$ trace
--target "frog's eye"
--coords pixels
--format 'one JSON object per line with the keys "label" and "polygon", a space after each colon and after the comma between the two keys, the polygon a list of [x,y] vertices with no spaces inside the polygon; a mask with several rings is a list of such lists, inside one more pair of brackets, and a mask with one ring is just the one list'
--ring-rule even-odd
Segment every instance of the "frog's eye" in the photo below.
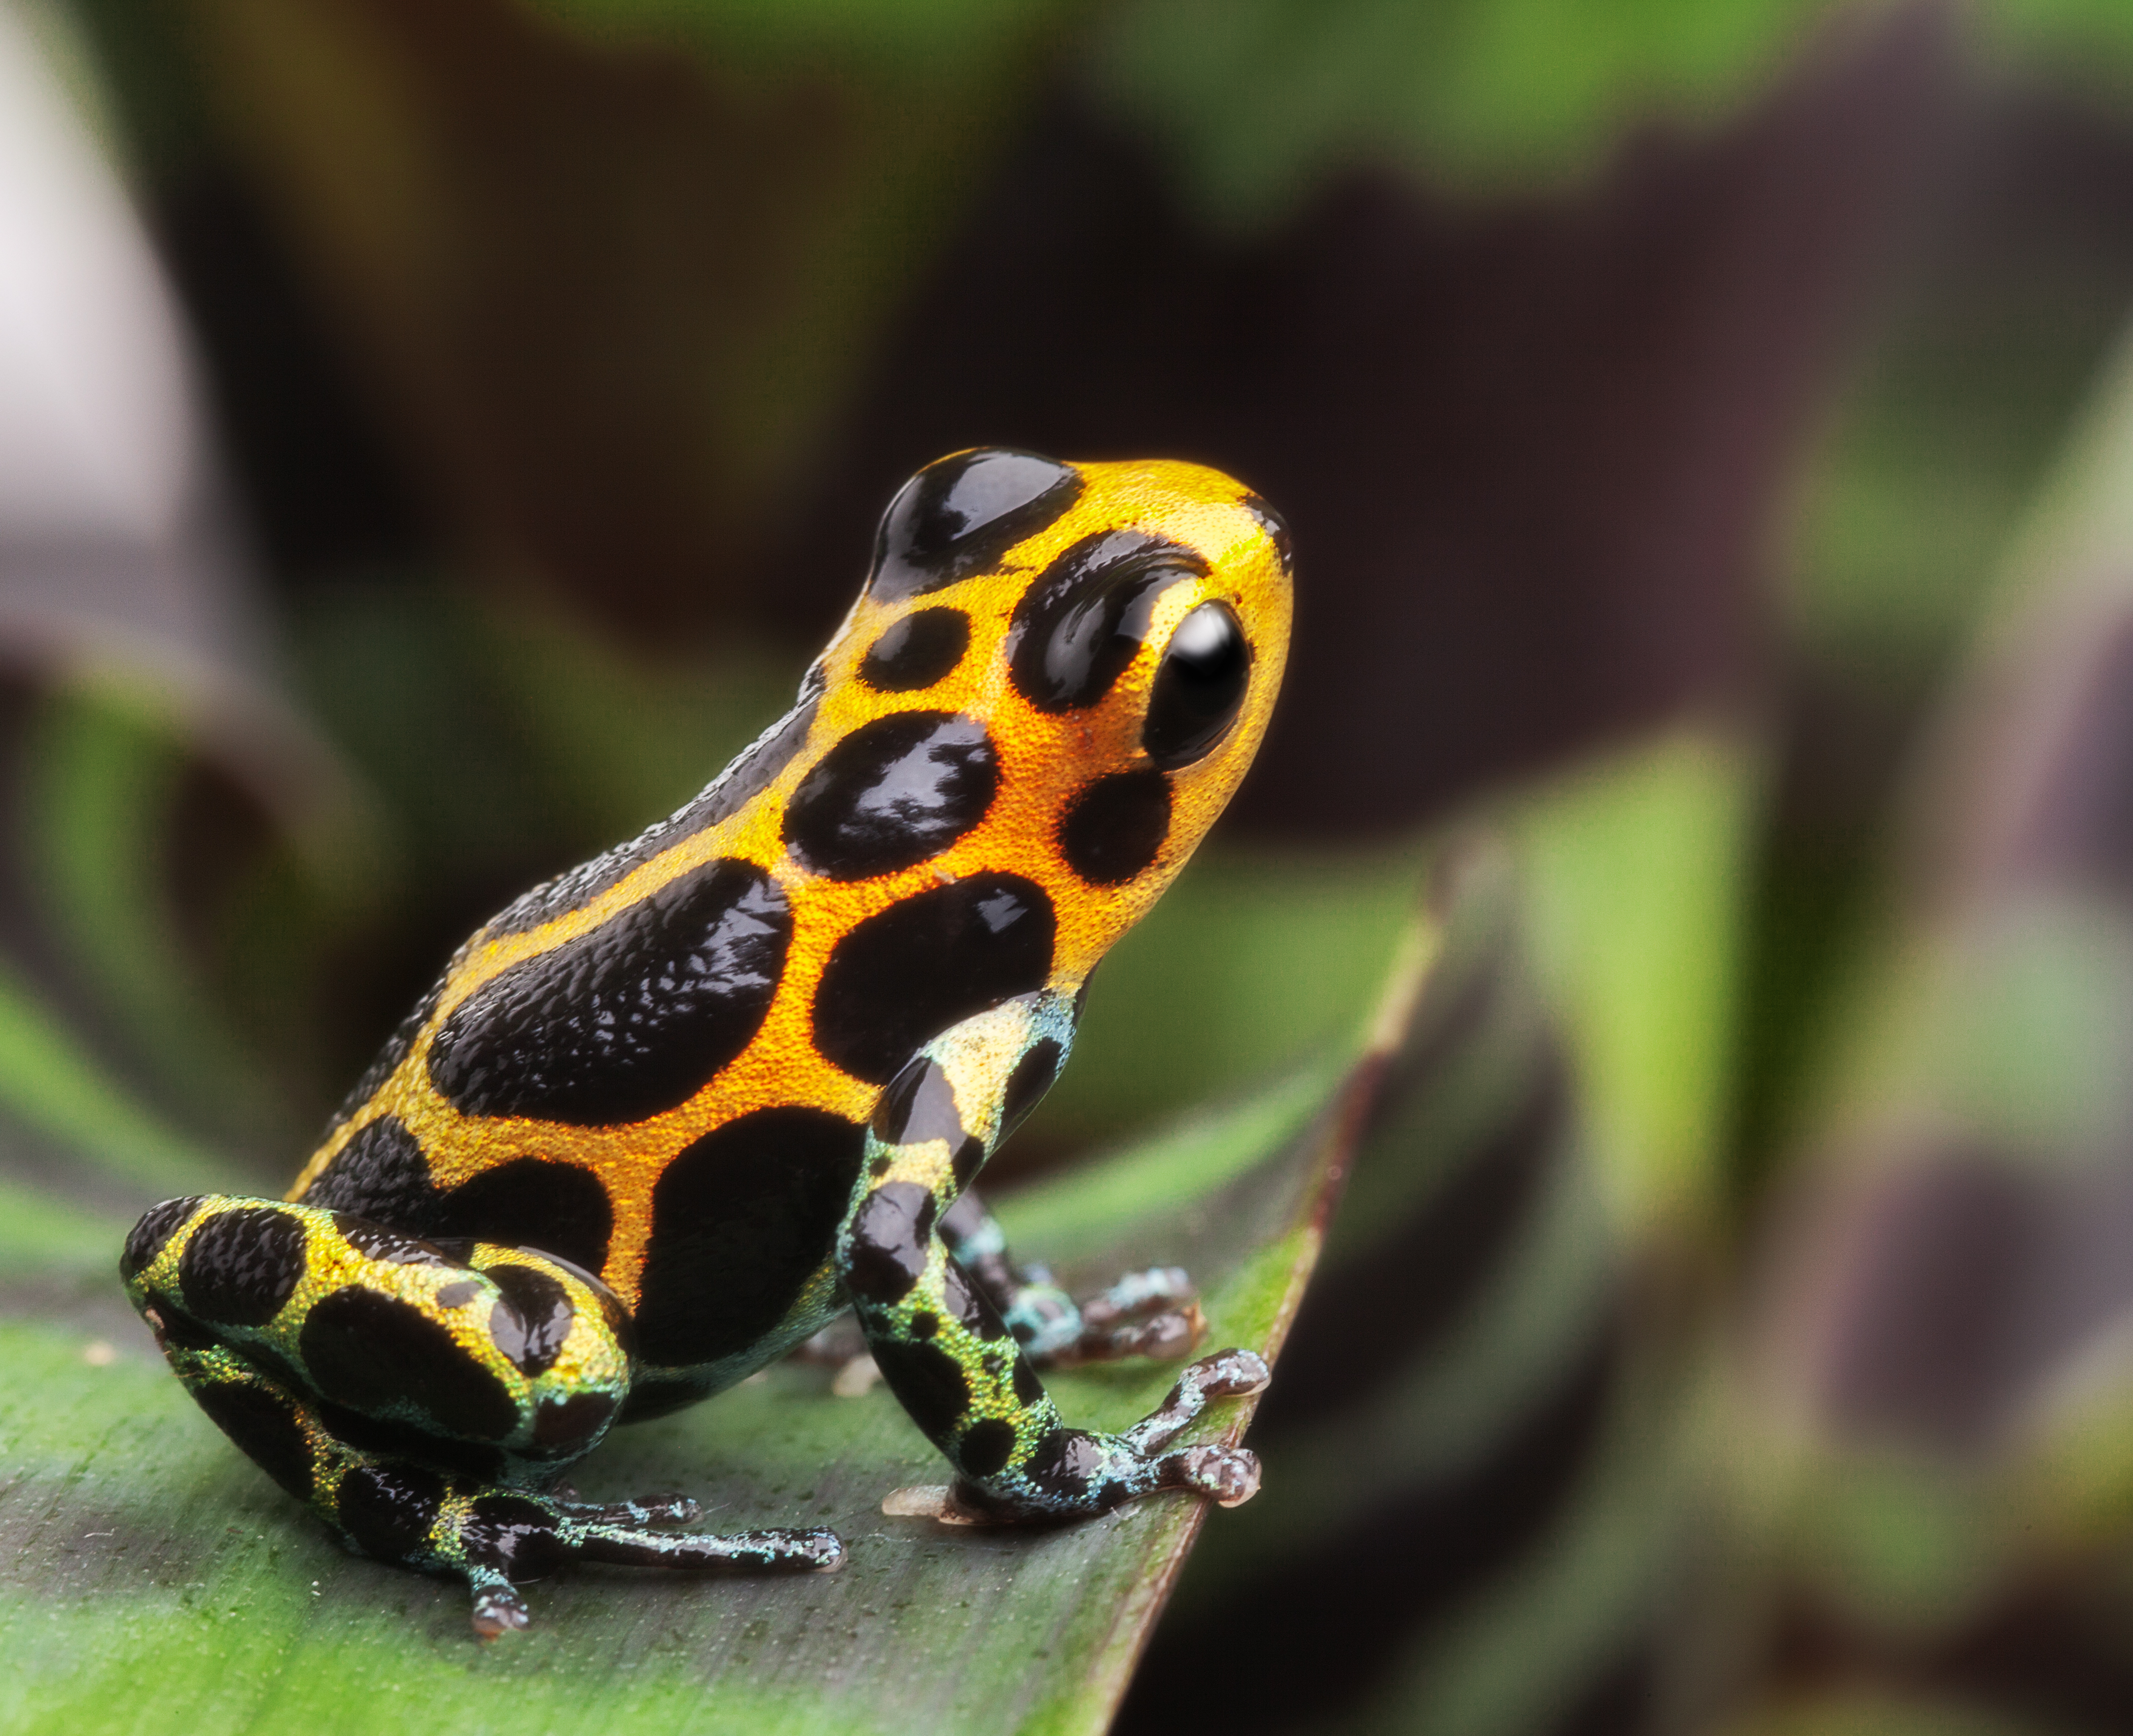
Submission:
{"label": "frog's eye", "polygon": [[898,493],[881,521],[869,591],[879,602],[889,603],[938,590],[994,564],[1008,548],[1051,523],[1072,505],[1084,488],[1081,476],[1071,466],[1037,455],[1007,449],[980,449],[943,459],[920,471]]}
{"label": "frog's eye", "polygon": [[1189,612],[1175,629],[1157,670],[1142,742],[1157,767],[1175,770],[1202,758],[1227,734],[1240,711],[1248,686],[1252,657],[1249,644],[1235,612],[1225,603],[1210,600]]}

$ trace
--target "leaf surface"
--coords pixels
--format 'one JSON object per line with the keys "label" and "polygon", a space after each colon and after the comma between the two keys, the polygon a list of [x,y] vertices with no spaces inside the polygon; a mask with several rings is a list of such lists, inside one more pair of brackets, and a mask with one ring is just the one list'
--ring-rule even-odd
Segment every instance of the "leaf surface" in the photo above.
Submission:
{"label": "leaf surface", "polygon": [[[590,1497],[686,1489],[704,1498],[712,1526],[831,1524],[852,1547],[842,1573],[773,1580],[583,1569],[533,1589],[534,1628],[486,1647],[470,1638],[463,1589],[349,1555],[224,1440],[165,1370],[109,1271],[124,1226],[18,1188],[0,1198],[23,1232],[7,1234],[15,1275],[0,1292],[0,1350],[13,1375],[0,1396],[0,1642],[14,1661],[0,1687],[0,1723],[9,1729],[626,1730],[1097,1730],[1105,1726],[1206,1511],[1197,1502],[1161,1497],[1071,1528],[998,1531],[884,1517],[882,1497],[902,1485],[940,1482],[944,1468],[884,1388],[840,1400],[825,1369],[788,1362],[698,1409],[623,1432],[579,1469]],[[1343,1054],[1230,1108],[1001,1203],[1017,1244],[1084,1286],[1154,1259],[1187,1263],[1201,1285],[1211,1344],[1240,1343],[1276,1353],[1311,1270],[1353,1138],[1433,952],[1433,926],[1407,935],[1375,1018]],[[1054,1376],[1049,1384],[1076,1424],[1122,1427],[1158,1402],[1173,1371],[1144,1362]],[[1192,1438],[1235,1439],[1250,1406],[1217,1406]]]}

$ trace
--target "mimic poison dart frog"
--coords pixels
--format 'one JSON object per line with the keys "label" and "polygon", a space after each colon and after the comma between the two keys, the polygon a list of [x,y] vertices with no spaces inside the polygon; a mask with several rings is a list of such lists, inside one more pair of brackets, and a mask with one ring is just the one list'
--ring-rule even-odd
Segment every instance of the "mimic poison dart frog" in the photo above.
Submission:
{"label": "mimic poison dart frog", "polygon": [[1289,541],[1273,510],[1224,475],[1179,462],[1064,464],[1016,451],[974,450],[922,470],[888,508],[866,586],[785,716],[691,803],[628,843],[524,895],[473,936],[356,1086],[285,1202],[216,1196],[169,1200],[142,1216],[121,1259],[128,1292],[190,1393],[232,1439],[358,1551],[469,1581],[477,1632],[491,1637],[528,1619],[513,1585],[574,1559],[672,1567],[834,1568],[845,1547],[822,1529],[698,1534],[689,1499],[584,1503],[561,1478],[616,1423],[657,1415],[729,1387],[852,1309],[886,1383],[957,1473],[944,1515],[998,1521],[1068,1520],[1166,1488],[1236,1504],[1256,1489],[1258,1463],[1242,1449],[1162,1449],[1211,1398],[1257,1391],[1266,1366],[1242,1349],[1193,1362],[1160,1411],[1115,1435],[1068,1427],[1038,1378],[1046,1366],[1192,1349],[1201,1324],[1182,1271],[1145,1271],[1079,1308],[1038,1269],[1017,1268],[970,1181],[1051,1084],[1071,1044],[1089,973],[1187,860],[1250,764],[1275,698],[1290,631]]}

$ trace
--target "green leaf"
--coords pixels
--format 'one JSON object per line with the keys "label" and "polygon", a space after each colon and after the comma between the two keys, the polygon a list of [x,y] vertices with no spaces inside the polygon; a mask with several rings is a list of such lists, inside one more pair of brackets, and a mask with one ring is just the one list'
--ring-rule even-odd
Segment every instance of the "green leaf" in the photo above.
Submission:
{"label": "green leaf", "polygon": [[1670,731],[1592,760],[1521,797],[1514,822],[1528,885],[1535,959],[1562,1013],[1579,1068],[1604,1187],[1625,1227],[1693,1229],[1715,1199],[1732,1065],[1741,914],[1761,768],[1744,741],[1707,726]]}
{"label": "green leaf", "polygon": [[105,674],[56,687],[46,696],[22,755],[22,839],[47,939],[63,950],[164,1092],[208,1126],[241,1124],[267,1095],[253,1058],[243,1053],[184,953],[171,900],[171,833],[181,781],[189,766],[185,740],[166,715],[168,704],[149,682]]}
{"label": "green leaf", "polygon": [[[898,1486],[940,1481],[940,1463],[884,1389],[840,1400],[822,1370],[788,1362],[696,1410],[627,1431],[582,1468],[588,1496],[685,1488],[702,1496],[717,1525],[829,1523],[852,1545],[852,1565],[836,1575],[754,1580],[582,1570],[537,1589],[533,1629],[486,1648],[470,1638],[463,1589],[340,1554],[318,1526],[231,1449],[162,1367],[143,1330],[81,1260],[95,1239],[74,1218],[51,1219],[46,1269],[18,1243],[17,1308],[0,1316],[0,1349],[14,1376],[0,1395],[0,1529],[11,1543],[0,1577],[0,1642],[13,1661],[0,1685],[0,1724],[12,1731],[145,1726],[225,1730],[498,1729],[1101,1730],[1206,1510],[1166,1497],[1056,1531],[985,1531],[882,1517],[881,1498]],[[1375,1018],[1338,1061],[1000,1205],[1018,1242],[1084,1285],[1156,1258],[1183,1260],[1200,1281],[1213,1343],[1278,1351],[1311,1268],[1351,1141],[1434,953],[1435,928],[1410,928]],[[1172,1378],[1169,1367],[1136,1362],[1056,1376],[1051,1386],[1076,1423],[1117,1428],[1153,1408]],[[1235,1439],[1249,1406],[1213,1411],[1197,1438]]]}

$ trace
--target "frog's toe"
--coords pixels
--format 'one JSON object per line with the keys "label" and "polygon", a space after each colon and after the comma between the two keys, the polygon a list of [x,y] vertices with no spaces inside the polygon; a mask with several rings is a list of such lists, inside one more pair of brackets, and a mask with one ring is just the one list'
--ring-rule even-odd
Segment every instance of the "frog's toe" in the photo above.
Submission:
{"label": "frog's toe", "polygon": [[527,1628],[531,1618],[526,1603],[507,1579],[484,1576],[473,1579],[472,1627],[477,1637],[487,1642],[506,1633]]}
{"label": "frog's toe", "polygon": [[1253,1351],[1232,1348],[1202,1357],[1183,1370],[1161,1406],[1121,1436],[1134,1452],[1146,1456],[1168,1441],[1192,1420],[1211,1399],[1250,1396],[1264,1390],[1271,1377],[1267,1363]]}
{"label": "frog's toe", "polygon": [[1159,1462],[1162,1487],[1187,1488],[1204,1494],[1225,1508],[1242,1505],[1259,1492],[1261,1467],[1256,1455],[1246,1449],[1200,1445],[1167,1455]]}
{"label": "frog's toe", "polygon": [[1190,1275],[1181,1267],[1162,1267],[1125,1275],[1104,1292],[1074,1308],[1071,1321],[1058,1321],[1022,1345],[1033,1366],[1042,1368],[1066,1367],[1137,1356],[1168,1361],[1190,1353],[1205,1336],[1206,1324]]}
{"label": "frog's toe", "polygon": [[1056,1427],[974,1476],[965,1457],[963,1473],[949,1488],[902,1488],[885,1499],[882,1511],[891,1517],[918,1517],[956,1524],[1053,1523],[1106,1512],[1124,1502],[1166,1490],[1193,1492],[1226,1507],[1240,1505],[1259,1492],[1261,1467],[1255,1454],[1240,1447],[1201,1444],[1168,1452],[1162,1450],[1215,1399],[1249,1396],[1264,1389],[1271,1376],[1264,1360],[1251,1351],[1231,1348],[1199,1359],[1183,1369],[1160,1407],[1129,1429],[1112,1435]]}
{"label": "frog's toe", "polygon": [[1041,1367],[1058,1368],[1140,1356],[1159,1361],[1174,1360],[1190,1353],[1206,1334],[1206,1321],[1196,1302],[1181,1309],[1168,1309],[1148,1317],[1100,1327],[1085,1320],[1083,1332],[1068,1345],[1047,1356],[1034,1359]]}
{"label": "frog's toe", "polygon": [[1185,1269],[1177,1267],[1159,1267],[1124,1275],[1101,1294],[1081,1305],[1085,1327],[1105,1329],[1155,1314],[1196,1305],[1197,1290]]}

